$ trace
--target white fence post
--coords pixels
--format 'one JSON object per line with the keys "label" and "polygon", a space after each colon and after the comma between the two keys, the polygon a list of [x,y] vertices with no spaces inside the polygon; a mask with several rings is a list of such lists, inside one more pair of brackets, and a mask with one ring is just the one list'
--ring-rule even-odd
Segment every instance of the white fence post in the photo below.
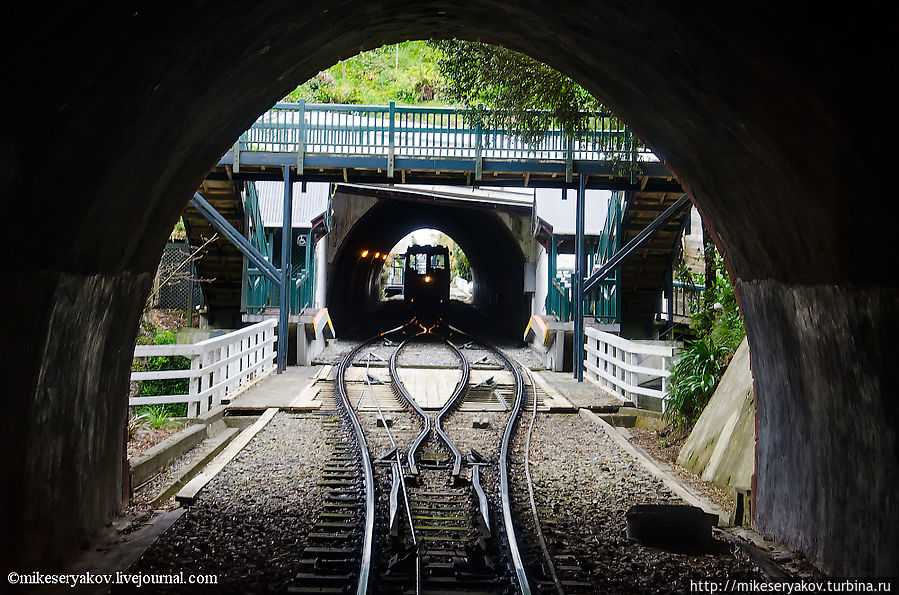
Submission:
{"label": "white fence post", "polygon": [[185,370],[168,370],[148,372],[132,372],[130,380],[135,381],[187,378],[189,382],[188,393],[178,395],[140,396],[129,399],[129,406],[153,404],[187,403],[187,416],[194,417],[209,410],[211,401],[212,406],[218,406],[226,396],[232,396],[243,385],[258,375],[272,369],[275,355],[274,344],[276,340],[274,334],[275,320],[270,320],[192,345],[143,345],[135,347],[134,358],[142,358],[164,356],[182,356],[190,358],[190,368]]}
{"label": "white fence post", "polygon": [[198,417],[199,395],[201,391],[201,378],[199,372],[201,365],[199,353],[190,355],[191,364],[190,371],[196,375],[189,378],[189,399],[187,403],[187,417]]}
{"label": "white fence post", "polygon": [[208,409],[209,397],[210,389],[213,385],[210,371],[212,358],[212,350],[204,350],[200,355],[201,366],[200,369],[201,379],[198,410],[200,414],[205,413]]}
{"label": "white fence post", "polygon": [[[660,400],[663,408],[668,386],[667,379],[671,372],[666,367],[679,348],[679,345],[632,341],[587,326],[585,330],[586,339],[585,344],[586,356],[583,364],[585,368],[585,377],[603,387],[636,404],[641,395]],[[647,387],[646,384],[657,380],[661,380],[661,390]]]}

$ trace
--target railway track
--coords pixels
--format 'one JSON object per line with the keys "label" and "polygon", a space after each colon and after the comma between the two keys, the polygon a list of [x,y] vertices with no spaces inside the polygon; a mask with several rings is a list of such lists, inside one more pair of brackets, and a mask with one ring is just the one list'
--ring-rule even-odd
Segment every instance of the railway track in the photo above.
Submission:
{"label": "railway track", "polygon": [[530,510],[533,521],[533,528],[541,556],[532,554],[530,562],[530,574],[536,593],[554,593],[558,595],[588,593],[593,592],[591,583],[580,580],[585,573],[576,556],[569,549],[564,535],[557,534],[553,529],[555,522],[554,513],[538,507],[535,498],[529,463],[530,445],[536,421],[537,407],[537,389],[529,371],[524,368],[534,395],[533,406],[525,440],[523,462]]}
{"label": "railway track", "polygon": [[321,421],[327,432],[326,442],[332,451],[327,462],[324,466],[319,484],[323,491],[323,508],[313,529],[307,536],[307,545],[300,560],[301,571],[296,578],[298,584],[288,590],[293,593],[344,593],[344,585],[359,581],[358,549],[357,545],[362,538],[362,524],[359,519],[364,506],[364,500],[362,496],[363,472],[358,454],[358,448],[345,426],[345,420],[338,416],[324,416]]}
{"label": "railway track", "polygon": [[[300,576],[304,585],[294,592],[364,593],[368,592],[433,593],[531,593],[512,520],[508,462],[509,443],[525,400],[525,381],[517,365],[492,346],[482,345],[514,378],[514,390],[503,427],[478,431],[495,433],[479,441],[496,444],[487,456],[472,448],[462,453],[445,429],[470,388],[470,364],[453,340],[473,342],[472,338],[451,327],[425,327],[413,320],[409,324],[369,339],[347,354],[336,369],[335,396],[340,412],[340,427],[351,443],[336,450],[340,458],[326,468],[329,494],[345,498],[344,507],[354,512],[340,512],[319,521],[316,539],[334,540],[317,546],[304,561],[311,571]],[[459,379],[446,403],[435,413],[422,408],[400,378],[398,361],[408,345],[421,341],[437,341],[458,360]],[[376,420],[362,419],[354,408],[347,382],[347,370],[362,363],[360,356],[369,348],[396,344],[388,363],[391,389],[402,410],[385,413],[373,384],[379,383],[368,368],[372,351],[365,356],[364,388],[358,404],[368,390],[377,410]],[[357,458],[351,471],[350,455]]]}

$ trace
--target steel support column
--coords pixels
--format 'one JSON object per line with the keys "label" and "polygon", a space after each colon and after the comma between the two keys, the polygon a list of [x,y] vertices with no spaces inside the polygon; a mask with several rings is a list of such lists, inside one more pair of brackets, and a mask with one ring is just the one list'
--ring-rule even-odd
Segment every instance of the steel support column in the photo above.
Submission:
{"label": "steel support column", "polygon": [[584,338],[584,315],[583,300],[586,261],[585,256],[585,242],[584,231],[586,176],[582,173],[578,175],[579,181],[577,199],[576,228],[575,263],[575,275],[574,294],[572,303],[574,327],[573,358],[574,375],[578,382],[583,382]]}
{"label": "steel support column", "polygon": [[286,367],[289,330],[288,326],[291,300],[291,259],[292,237],[292,186],[289,165],[283,168],[284,183],[283,206],[281,264],[281,276],[279,296],[278,358],[278,372],[282,374]]}

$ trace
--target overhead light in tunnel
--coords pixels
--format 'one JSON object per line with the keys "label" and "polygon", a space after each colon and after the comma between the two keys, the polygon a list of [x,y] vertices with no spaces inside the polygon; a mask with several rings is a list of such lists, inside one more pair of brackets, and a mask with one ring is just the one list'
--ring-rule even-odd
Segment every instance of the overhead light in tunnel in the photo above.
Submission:
{"label": "overhead light in tunnel", "polygon": [[374,256],[374,258],[380,258],[380,252],[376,252]]}
{"label": "overhead light in tunnel", "polygon": [[369,252],[368,250],[364,250],[361,254],[361,257],[364,258],[368,256]]}

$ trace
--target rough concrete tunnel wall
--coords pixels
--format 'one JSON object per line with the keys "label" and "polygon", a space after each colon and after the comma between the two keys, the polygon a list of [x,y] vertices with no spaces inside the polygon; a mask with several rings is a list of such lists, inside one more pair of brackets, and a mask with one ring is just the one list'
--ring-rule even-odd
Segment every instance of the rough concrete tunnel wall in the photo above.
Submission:
{"label": "rough concrete tunnel wall", "polygon": [[757,377],[759,421],[758,520],[762,529],[802,545],[829,570],[850,574],[895,573],[899,563],[894,531],[899,524],[895,390],[898,261],[896,257],[893,192],[883,168],[898,158],[891,134],[897,119],[889,104],[895,60],[893,21],[864,6],[812,11],[800,3],[767,7],[750,3],[590,2],[339,0],[279,1],[236,8],[224,19],[220,4],[200,0],[173,12],[160,7],[19,6],[5,14],[6,34],[0,39],[10,88],[0,134],[0,192],[9,224],[2,237],[12,280],[3,286],[2,472],[14,489],[4,489],[2,503],[11,516],[0,554],[8,567],[45,563],[67,555],[115,510],[131,343],[151,274],[172,225],[209,168],[261,112],[320,69],[365,49],[410,38],[448,35],[500,43],[563,69],[597,95],[658,152],[694,199],[738,283]]}
{"label": "rough concrete tunnel wall", "polygon": [[[756,501],[758,525],[797,545],[841,575],[852,575],[860,568],[880,577],[897,573],[899,498],[896,491],[896,479],[899,475],[899,406],[888,397],[899,362],[894,345],[899,332],[899,295],[898,291],[819,286],[786,287],[773,281],[740,282],[739,289],[751,343],[752,368],[756,382],[757,405],[759,434]],[[889,521],[890,528],[885,530],[878,524]],[[834,374],[841,380],[835,386]]]}
{"label": "rough concrete tunnel wall", "polygon": [[[473,305],[490,329],[509,337],[519,337],[525,326],[529,314],[527,297],[523,293],[524,258],[516,240],[504,222],[493,211],[422,203],[381,200],[363,215],[347,234],[336,255],[329,277],[328,306],[338,334],[355,331],[379,304],[379,286],[377,282],[382,261],[373,260],[373,253],[390,251],[399,240],[415,229],[433,228],[444,232],[458,244],[469,259],[474,279]],[[359,256],[364,250],[369,252],[369,258]]]}

